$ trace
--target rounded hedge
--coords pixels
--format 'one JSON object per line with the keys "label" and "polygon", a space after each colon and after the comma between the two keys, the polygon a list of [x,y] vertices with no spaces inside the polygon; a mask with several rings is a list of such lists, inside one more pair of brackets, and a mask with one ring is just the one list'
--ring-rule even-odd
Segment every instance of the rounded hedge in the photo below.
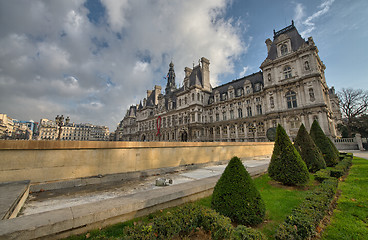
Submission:
{"label": "rounded hedge", "polygon": [[274,180],[280,182],[285,185],[302,185],[307,183],[309,179],[309,173],[307,167],[305,163],[298,152],[292,144],[288,136],[282,126],[278,125],[276,132],[276,137],[273,152],[270,163],[268,169],[269,176]]}
{"label": "rounded hedge", "polygon": [[311,138],[304,125],[302,124],[299,129],[297,136],[294,142],[294,146],[301,156],[303,160],[306,164],[309,171],[310,172],[314,173],[321,169],[322,169],[326,168],[326,164],[325,162],[322,154],[318,147],[315,144],[312,138]]}
{"label": "rounded hedge", "polygon": [[332,143],[324,133],[322,129],[320,127],[317,121],[315,120],[311,126],[310,135],[313,140],[318,148],[320,149],[323,155],[325,162],[328,167],[334,166],[338,163],[339,157],[339,156],[334,148]]}
{"label": "rounded hedge", "polygon": [[216,211],[230,218],[234,222],[244,225],[252,226],[261,223],[265,216],[265,204],[259,192],[256,188],[252,179],[247,171],[238,157],[233,157],[230,161],[216,185],[213,192],[211,205]]}

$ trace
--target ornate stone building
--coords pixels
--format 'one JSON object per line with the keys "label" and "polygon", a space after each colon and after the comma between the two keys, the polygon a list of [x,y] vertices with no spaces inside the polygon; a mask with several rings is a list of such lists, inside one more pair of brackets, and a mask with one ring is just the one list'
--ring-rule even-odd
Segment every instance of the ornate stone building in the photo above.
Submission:
{"label": "ornate stone building", "polygon": [[336,136],[335,116],[338,102],[333,98],[334,109],[331,105],[331,100],[329,94],[335,94],[327,86],[324,73],[325,67],[318,54],[318,49],[311,36],[307,41],[300,36],[292,21],[292,25],[274,33],[273,41],[269,39],[265,41],[268,53],[266,58],[260,67],[260,71],[214,88],[211,87],[210,80],[209,60],[202,57],[199,64],[192,69],[186,67],[183,87],[176,88],[174,64],[170,62],[165,93],[161,94],[161,86],[155,86],[153,90],[147,91],[147,97],[139,104],[131,106],[116,130],[116,140],[129,141],[269,141],[274,133],[275,128],[279,123],[283,126],[291,138],[295,138],[299,127],[303,123],[308,130],[314,120],[318,120],[325,133],[332,137]]}

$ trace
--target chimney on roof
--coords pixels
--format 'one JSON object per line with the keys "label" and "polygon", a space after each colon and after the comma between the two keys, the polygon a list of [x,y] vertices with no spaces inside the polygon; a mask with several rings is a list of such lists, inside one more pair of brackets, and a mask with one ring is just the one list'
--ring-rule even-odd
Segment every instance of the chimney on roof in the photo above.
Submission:
{"label": "chimney on roof", "polygon": [[272,42],[269,37],[267,40],[266,38],[265,44],[266,42],[267,50],[267,54],[269,52],[272,44]]}
{"label": "chimney on roof", "polygon": [[152,90],[147,90],[147,100],[149,98],[152,93]]}
{"label": "chimney on roof", "polygon": [[212,91],[212,88],[210,82],[210,74],[209,67],[210,63],[209,60],[204,57],[202,57],[200,61],[202,65],[202,77],[203,89],[206,91]]}
{"label": "chimney on roof", "polygon": [[154,104],[157,105],[158,103],[158,97],[161,93],[161,91],[162,87],[157,85],[156,84],[154,88],[155,94]]}

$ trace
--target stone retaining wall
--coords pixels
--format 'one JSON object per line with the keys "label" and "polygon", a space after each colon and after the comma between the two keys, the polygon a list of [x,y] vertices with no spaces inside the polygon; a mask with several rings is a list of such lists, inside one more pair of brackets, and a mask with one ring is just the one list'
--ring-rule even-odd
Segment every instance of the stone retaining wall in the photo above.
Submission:
{"label": "stone retaining wall", "polygon": [[273,149],[274,143],[224,142],[192,142],[188,143],[174,142],[109,142],[75,141],[20,141],[0,140],[0,182],[28,180],[33,184],[62,181],[81,178],[103,175],[142,171],[153,169],[176,167],[185,165],[209,163],[229,160],[235,155],[241,158],[247,158],[257,156],[271,155]]}

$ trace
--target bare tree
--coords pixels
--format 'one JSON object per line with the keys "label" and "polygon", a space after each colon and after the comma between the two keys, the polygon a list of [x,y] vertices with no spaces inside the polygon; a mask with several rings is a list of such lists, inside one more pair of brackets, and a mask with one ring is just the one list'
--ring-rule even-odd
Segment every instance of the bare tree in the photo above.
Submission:
{"label": "bare tree", "polygon": [[338,94],[340,101],[340,106],[342,111],[344,115],[347,119],[348,120],[348,124],[350,124],[354,118],[361,116],[363,114],[367,114],[368,104],[368,91],[364,91],[361,89],[343,88],[342,91],[338,92]]}

